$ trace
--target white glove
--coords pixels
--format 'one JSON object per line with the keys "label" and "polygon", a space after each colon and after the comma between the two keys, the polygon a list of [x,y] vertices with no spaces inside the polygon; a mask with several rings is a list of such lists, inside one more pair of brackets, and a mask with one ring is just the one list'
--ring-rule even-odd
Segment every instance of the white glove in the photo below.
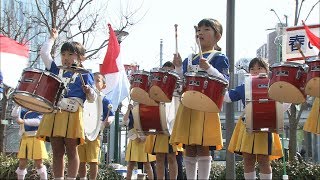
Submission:
{"label": "white glove", "polygon": [[21,111],[21,107],[19,105],[15,105],[11,113],[11,116],[15,118],[20,118]]}

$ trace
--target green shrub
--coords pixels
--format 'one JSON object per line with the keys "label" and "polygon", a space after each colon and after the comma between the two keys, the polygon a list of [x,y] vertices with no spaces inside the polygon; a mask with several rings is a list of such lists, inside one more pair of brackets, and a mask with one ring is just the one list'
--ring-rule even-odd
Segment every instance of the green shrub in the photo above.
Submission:
{"label": "green shrub", "polygon": [[[289,177],[289,179],[306,180],[313,180],[319,179],[320,175],[320,164],[316,164],[311,162],[299,161],[298,159],[294,159],[296,160],[290,162],[286,162],[286,168],[287,174]],[[226,177],[226,173],[225,166],[223,165],[218,165],[214,163],[213,163],[211,168],[210,175],[210,179],[218,179],[216,180],[225,179]],[[282,179],[283,171],[283,165],[282,160],[276,160],[271,162],[272,169],[273,179]],[[244,179],[244,173],[243,162],[241,161],[236,163],[235,167],[236,179]],[[259,180],[259,171],[258,164],[256,164],[257,179],[258,178]]]}
{"label": "green shrub", "polygon": [[[16,173],[15,172],[18,166],[19,162],[18,157],[17,159],[16,154],[10,154],[8,155],[0,154],[0,179],[16,179],[17,177]],[[123,177],[116,172],[113,168],[103,164],[100,164],[99,167],[98,177],[102,180],[106,179],[119,180],[124,179]],[[25,178],[25,179],[38,180],[40,179],[39,175],[37,175],[36,169],[33,164],[33,161],[28,161],[28,166],[27,164],[28,172]],[[52,166],[52,154],[48,154],[49,158],[44,160],[43,164],[47,166],[48,179],[53,179]],[[67,168],[65,165],[65,176],[67,176]],[[65,155],[65,162],[67,162],[67,159]]]}

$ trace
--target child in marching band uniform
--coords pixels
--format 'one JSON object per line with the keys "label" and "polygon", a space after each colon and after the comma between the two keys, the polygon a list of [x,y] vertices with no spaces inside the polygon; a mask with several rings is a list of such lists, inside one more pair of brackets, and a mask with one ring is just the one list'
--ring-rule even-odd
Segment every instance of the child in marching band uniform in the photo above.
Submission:
{"label": "child in marching band uniform", "polygon": [[[240,116],[233,133],[228,149],[230,152],[242,154],[244,163],[244,175],[245,179],[256,179],[255,162],[258,161],[260,170],[260,179],[272,179],[272,171],[270,163],[270,159],[271,160],[277,159],[283,156],[282,147],[278,133],[264,132],[255,132],[251,133],[247,132],[243,116]],[[268,73],[269,68],[267,62],[260,58],[255,58],[250,61],[249,67],[249,73],[254,76],[255,75],[259,75],[259,73]],[[229,91],[225,95],[225,102],[232,102],[242,100],[243,105],[245,106],[245,88],[244,84],[241,85],[236,87],[236,88]]]}
{"label": "child in marching band uniform", "polygon": [[[176,179],[178,173],[176,157],[176,152],[178,151],[177,146],[178,145],[173,144],[172,146],[169,142],[170,136],[163,134],[158,134],[154,135],[149,135],[146,140],[146,147],[145,151],[150,154],[156,154],[156,169],[157,179],[165,179],[165,160],[167,157],[169,168],[169,179]],[[168,61],[161,67],[164,69],[169,71],[170,70],[174,70],[174,66],[172,62]],[[173,106],[169,109],[175,111],[176,108]],[[172,97],[175,98],[179,98],[177,97]],[[175,117],[175,112],[174,115]]]}
{"label": "child in marching band uniform", "polygon": [[[80,180],[84,180],[87,179],[87,172],[86,163],[89,163],[90,167],[90,180],[93,179],[97,179],[99,156],[100,152],[100,137],[98,136],[94,141],[90,141],[86,139],[84,144],[78,146],[78,151],[80,160],[80,164],[79,171]],[[114,120],[114,113],[112,110],[112,105],[110,100],[106,98],[102,92],[103,91],[101,90],[106,88],[106,81],[104,76],[98,72],[94,73],[94,80],[96,89],[101,93],[99,94],[103,97],[102,101],[103,107],[103,115],[102,119],[103,123],[102,132],[104,127],[109,127],[112,123]]]}
{"label": "child in marching band uniform", "polygon": [[[186,169],[187,179],[197,179],[197,165],[198,167],[198,179],[208,179],[211,167],[211,162],[212,158],[210,155],[210,150],[218,150],[222,149],[223,142],[222,141],[221,124],[220,122],[219,113],[212,113],[190,109],[180,104],[175,121],[173,131],[171,136],[170,143],[174,144],[183,143],[185,146],[185,153],[184,162]],[[182,60],[179,54],[175,54],[173,62],[176,68],[176,70],[182,77],[185,72],[191,72],[204,71],[210,75],[216,76],[222,79],[229,79],[229,62],[227,57],[223,54],[218,52],[222,49],[217,44],[222,35],[222,26],[216,19],[203,19],[198,24],[198,36],[200,43],[201,49],[203,52],[203,59],[198,55],[190,56],[182,62]]]}
{"label": "child in marching band uniform", "polygon": [[309,132],[320,135],[320,99],[319,97],[315,97],[311,110],[306,121],[304,125],[303,130]]}
{"label": "child in marching band uniform", "polygon": [[20,125],[20,130],[19,134],[22,136],[21,140],[18,154],[19,162],[19,166],[16,171],[19,180],[24,180],[27,173],[27,169],[28,159],[34,160],[35,165],[37,169],[37,173],[40,177],[41,180],[47,180],[47,168],[43,163],[43,159],[47,159],[48,157],[46,149],[44,142],[40,140],[35,137],[39,125],[42,118],[42,114],[24,109],[17,105],[13,109],[11,116],[16,119],[17,123]]}
{"label": "child in marching band uniform", "polygon": [[[147,137],[144,137],[138,136],[134,139],[129,138],[129,142],[127,146],[125,159],[128,163],[127,168],[127,175],[126,180],[131,180],[133,168],[134,168],[135,162],[142,162],[147,174],[149,180],[150,179],[154,179],[153,171],[150,162],[155,161],[156,157],[153,155],[149,154],[145,152],[146,138]],[[128,125],[128,130],[129,130],[133,129],[134,123],[132,112],[133,106],[132,104],[128,104],[128,109],[126,113],[123,118],[123,123]]]}
{"label": "child in marching band uniform", "polygon": [[[320,135],[320,97],[315,97],[311,110],[307,119],[304,125],[303,130],[309,132]],[[320,50],[317,58],[320,59]]]}
{"label": "child in marching band uniform", "polygon": [[[44,115],[39,127],[37,134],[37,137],[43,140],[46,140],[51,142],[53,153],[53,170],[55,179],[64,179],[64,161],[63,157],[66,152],[68,160],[68,165],[67,179],[75,179],[78,172],[79,164],[79,158],[77,148],[78,144],[83,144],[85,139],[83,125],[83,103],[87,100],[92,103],[95,98],[95,93],[93,89],[93,76],[89,73],[81,74],[85,84],[82,83],[82,79],[78,73],[74,73],[70,71],[66,71],[59,69],[51,56],[50,52],[55,40],[58,36],[58,33],[56,29],[52,29],[51,36],[49,40],[42,46],[40,53],[41,58],[43,61],[47,70],[59,76],[67,89],[58,106],[62,109],[54,112]],[[65,42],[61,48],[61,61],[63,66],[70,67],[74,65],[81,66],[81,62],[85,60],[85,50],[83,46],[76,42]]]}

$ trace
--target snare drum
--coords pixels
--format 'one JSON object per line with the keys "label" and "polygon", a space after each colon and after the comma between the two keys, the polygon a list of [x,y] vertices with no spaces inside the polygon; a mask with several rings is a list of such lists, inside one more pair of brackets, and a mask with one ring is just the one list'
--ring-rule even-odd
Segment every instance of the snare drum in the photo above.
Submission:
{"label": "snare drum", "polygon": [[47,71],[45,71],[38,69],[28,68],[23,71],[22,76],[19,81],[19,83],[13,95],[13,100],[18,104],[30,110],[42,113],[49,113],[53,112],[56,107],[58,102],[61,98],[61,95],[64,88],[63,84],[59,77]]}
{"label": "snare drum", "polygon": [[252,76],[249,74],[245,74],[245,99],[246,103],[245,114],[246,128],[248,132],[258,131],[275,132],[279,133],[279,132],[283,131],[283,109],[282,104],[273,100],[268,97],[268,87],[269,79],[267,78],[267,74],[261,74],[258,76]]}
{"label": "snare drum", "polygon": [[271,66],[271,70],[269,76],[270,80],[269,85],[269,89],[268,93],[270,98],[280,102],[293,103],[302,103],[306,101],[306,96],[304,92],[305,83],[306,79],[306,72],[308,68],[307,65],[291,62],[286,62],[282,63],[276,63]]}
{"label": "snare drum", "polygon": [[177,81],[179,80],[179,76],[176,72],[172,71],[168,71],[164,69],[160,68],[155,68],[151,70],[150,75],[151,73],[150,83],[149,96],[156,101],[161,102],[171,102],[172,100],[173,95],[174,91],[176,88]]}
{"label": "snare drum", "polygon": [[223,104],[224,96],[228,86],[228,82],[223,79],[203,73],[197,72],[199,73],[189,72],[185,74],[185,78],[183,90],[183,93],[181,97],[181,101],[183,105],[189,108],[201,111],[210,112],[220,112]]}
{"label": "snare drum", "polygon": [[308,95],[316,97],[320,97],[320,59],[315,59],[317,60],[307,60],[306,63],[309,67],[305,88],[305,93]]}
{"label": "snare drum", "polygon": [[149,72],[141,70],[138,70],[133,73],[131,77],[131,89],[130,96],[132,100],[143,104],[153,106],[157,106],[157,103],[152,99],[149,96],[148,89],[149,91]]}
{"label": "snare drum", "polygon": [[161,103],[157,106],[149,106],[142,104],[138,104],[134,105],[132,111],[134,122],[134,127],[139,135],[141,136],[145,136],[151,134],[164,134],[169,135],[171,134],[175,118],[175,117],[179,104],[175,102],[179,102],[179,98],[175,97],[174,97],[171,103]]}

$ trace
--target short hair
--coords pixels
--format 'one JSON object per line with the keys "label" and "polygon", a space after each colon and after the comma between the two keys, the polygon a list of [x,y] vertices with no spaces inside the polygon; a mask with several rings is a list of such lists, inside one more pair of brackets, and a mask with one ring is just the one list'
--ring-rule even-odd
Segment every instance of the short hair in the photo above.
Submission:
{"label": "short hair", "polygon": [[73,41],[71,42],[66,42],[61,46],[61,50],[60,52],[62,53],[66,51],[69,51],[78,55],[79,56],[85,56],[85,51],[86,51],[83,45],[78,42]]}
{"label": "short hair", "polygon": [[252,59],[249,64],[248,70],[250,71],[251,67],[252,69],[254,65],[257,64],[261,67],[265,68],[268,73],[269,71],[269,66],[268,62],[264,59],[260,57],[256,57]]}
{"label": "short hair", "polygon": [[171,67],[175,68],[174,64],[170,61],[168,61],[164,63],[162,67],[162,68],[167,67]]}
{"label": "short hair", "polygon": [[[217,20],[212,18],[204,18],[206,19],[202,19],[198,24],[198,27],[206,26],[207,27],[211,27],[215,32],[216,33],[220,34],[221,37],[223,33],[223,28],[221,23]],[[214,48],[215,50],[220,51],[221,51],[221,47],[220,47],[216,44]]]}
{"label": "short hair", "polygon": [[103,77],[102,80],[105,85],[106,83],[106,79],[104,75],[103,76],[100,72],[96,72],[92,74],[95,76],[97,76],[101,75]]}

